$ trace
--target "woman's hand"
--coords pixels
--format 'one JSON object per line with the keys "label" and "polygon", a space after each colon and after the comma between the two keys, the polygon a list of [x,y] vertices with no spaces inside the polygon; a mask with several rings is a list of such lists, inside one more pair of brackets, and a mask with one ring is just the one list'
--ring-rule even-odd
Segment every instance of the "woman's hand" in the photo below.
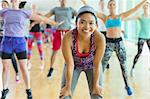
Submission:
{"label": "woman's hand", "polygon": [[103,97],[102,88],[101,86],[97,85],[93,87],[92,95],[100,95],[98,96]]}
{"label": "woman's hand", "polygon": [[62,88],[60,94],[59,98],[62,99],[64,99],[65,96],[71,96],[71,89],[65,86],[65,87]]}

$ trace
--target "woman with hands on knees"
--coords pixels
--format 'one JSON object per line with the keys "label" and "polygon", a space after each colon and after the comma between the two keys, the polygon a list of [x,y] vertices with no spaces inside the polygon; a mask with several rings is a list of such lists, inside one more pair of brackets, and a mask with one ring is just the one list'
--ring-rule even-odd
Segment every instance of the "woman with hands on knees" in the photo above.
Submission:
{"label": "woman with hands on knees", "polygon": [[60,99],[72,99],[72,96],[74,92],[74,90],[78,81],[79,76],[82,71],[85,72],[88,82],[90,97],[91,95],[91,99],[101,99],[102,97],[102,88],[100,84],[100,78],[102,70],[101,62],[105,49],[105,37],[100,33],[96,30],[98,25],[97,24],[97,19],[95,11],[92,7],[88,6],[84,6],[79,9],[76,19],[76,28],[71,31],[67,32],[64,37],[63,40],[62,46],[62,50],[65,61],[64,71],[63,72],[62,83],[61,87],[62,87],[60,94]]}

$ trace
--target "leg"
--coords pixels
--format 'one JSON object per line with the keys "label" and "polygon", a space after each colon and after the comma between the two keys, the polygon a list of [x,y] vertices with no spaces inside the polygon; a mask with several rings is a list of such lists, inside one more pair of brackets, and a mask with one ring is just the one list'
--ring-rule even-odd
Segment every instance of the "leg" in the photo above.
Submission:
{"label": "leg", "polygon": [[22,72],[22,76],[26,86],[27,99],[32,99],[32,95],[30,83],[30,77],[29,72],[27,68],[27,55],[25,50],[24,52],[16,53],[16,55],[18,59],[19,64],[21,72]]}
{"label": "leg", "polygon": [[136,56],[135,56],[132,68],[133,70],[135,68],[135,64],[136,64],[142,52],[143,48],[143,47],[145,40],[141,39],[139,39],[138,44],[138,51]]}
{"label": "leg", "polygon": [[132,95],[132,92],[130,87],[129,86],[128,77],[127,73],[126,60],[126,54],[125,47],[123,41],[119,41],[121,42],[117,42],[116,45],[116,49],[115,50],[120,63],[121,68],[122,72],[122,74],[124,81],[127,91],[128,95]]}
{"label": "leg", "polygon": [[44,68],[44,55],[42,45],[43,44],[42,37],[42,32],[37,32],[36,34],[35,32],[35,37],[38,49],[41,61],[41,64],[40,67],[42,71]]}
{"label": "leg", "polygon": [[48,29],[45,29],[44,32],[44,43],[48,43],[48,39],[49,35]]}
{"label": "leg", "polygon": [[11,64],[11,60],[12,54],[8,54],[3,52],[1,53],[2,55],[2,62],[3,66],[2,73],[2,80],[3,86],[2,97],[0,98],[5,99],[7,94],[9,91],[8,87],[9,73],[9,68]]}
{"label": "leg", "polygon": [[2,70],[2,81],[3,89],[1,99],[5,99],[7,94],[8,94],[9,91],[8,86],[9,72],[9,67],[11,64],[11,59],[13,51],[12,50],[12,45],[11,47],[12,43],[12,39],[14,38],[8,37],[4,37],[2,42],[1,43],[1,55],[3,67]]}
{"label": "leg", "polygon": [[106,46],[106,47],[103,59],[102,60],[103,71],[105,71],[105,69],[107,65],[110,58],[111,57],[114,50],[114,44],[112,43],[108,43],[107,41]]}
{"label": "leg", "polygon": [[[71,87],[71,92],[73,96],[74,90],[75,88],[79,77],[81,72],[83,71],[75,69],[73,72],[72,80]],[[65,79],[66,75],[66,66],[65,64],[62,77],[61,88],[63,88],[65,86],[66,82],[66,77]],[[69,96],[67,96],[63,99],[73,99]]]}
{"label": "leg", "polygon": [[30,32],[29,35],[27,42],[28,42],[28,51],[27,55],[29,55],[27,57],[28,61],[27,65],[29,70],[31,69],[31,65],[30,60],[32,53],[32,45],[34,41],[34,33],[32,32]]}
{"label": "leg", "polygon": [[[85,71],[88,83],[90,96],[91,96],[91,99],[102,99],[102,96],[94,94],[95,95],[92,94],[93,80],[93,69],[89,69],[85,70]],[[104,85],[102,85],[103,81],[102,76],[103,76],[102,65],[100,69],[100,74],[99,85],[102,86]]]}
{"label": "leg", "polygon": [[11,59],[12,63],[14,69],[16,74],[18,74],[19,73],[17,63],[16,59],[14,54],[13,54]]}
{"label": "leg", "polygon": [[56,58],[57,53],[60,48],[61,44],[61,36],[60,31],[56,31],[53,35],[54,38],[53,39],[52,46],[53,44],[52,53],[50,59],[51,60],[50,63],[50,67],[49,71],[47,75],[48,78],[52,76],[53,69],[53,65]]}
{"label": "leg", "polygon": [[26,42],[25,38],[16,38],[15,41],[17,43],[16,46],[14,44],[14,51],[16,52],[16,56],[17,56],[21,72],[22,72],[22,76],[26,86],[27,99],[32,99],[32,95],[30,83],[30,77],[29,72],[27,68],[27,55],[26,46]]}
{"label": "leg", "polygon": [[12,64],[16,74],[16,83],[20,83],[20,75],[19,74],[17,62],[14,54],[13,54],[11,58]]}
{"label": "leg", "polygon": [[150,51],[150,39],[149,39],[146,41],[149,49],[149,53]]}

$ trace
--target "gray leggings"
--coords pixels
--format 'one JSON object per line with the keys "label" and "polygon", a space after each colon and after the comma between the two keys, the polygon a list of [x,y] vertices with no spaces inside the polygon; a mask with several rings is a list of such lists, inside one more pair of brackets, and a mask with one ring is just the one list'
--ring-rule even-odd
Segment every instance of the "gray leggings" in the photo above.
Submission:
{"label": "gray leggings", "polygon": [[[89,92],[91,97],[91,99],[102,99],[101,96],[97,95],[93,95],[91,94],[92,92],[93,78],[93,69],[88,69],[83,71],[85,72],[87,79],[89,88]],[[74,91],[78,81],[78,79],[80,75],[80,73],[84,70],[74,69],[73,74],[71,86],[71,92],[73,96]],[[66,75],[66,64],[64,67],[62,79],[61,88],[63,88],[65,86],[66,82],[65,73]],[[100,79],[99,83],[102,87],[103,83],[103,79],[102,75],[103,77],[102,69],[101,67],[100,71],[101,75],[100,73]],[[63,99],[72,99],[72,97],[71,96],[67,96]]]}
{"label": "gray leggings", "polygon": [[128,79],[126,67],[126,53],[124,44],[122,40],[121,41],[113,42],[107,42],[106,45],[105,53],[103,59],[102,58],[103,71],[105,71],[105,69],[111,56],[112,56],[113,51],[115,51],[120,63],[121,68],[122,72],[123,80],[124,78],[125,86],[128,87],[129,86],[128,81]]}

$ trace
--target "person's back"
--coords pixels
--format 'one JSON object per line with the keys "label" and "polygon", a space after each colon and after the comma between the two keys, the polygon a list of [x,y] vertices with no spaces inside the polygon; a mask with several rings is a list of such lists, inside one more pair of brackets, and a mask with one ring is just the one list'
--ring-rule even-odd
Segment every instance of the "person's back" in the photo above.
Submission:
{"label": "person's back", "polygon": [[51,12],[52,13],[54,14],[55,20],[57,22],[65,21],[64,22],[64,23],[59,26],[58,27],[59,30],[67,30],[71,29],[71,21],[72,19],[75,15],[75,10],[73,8],[69,7],[56,7],[52,9]]}

